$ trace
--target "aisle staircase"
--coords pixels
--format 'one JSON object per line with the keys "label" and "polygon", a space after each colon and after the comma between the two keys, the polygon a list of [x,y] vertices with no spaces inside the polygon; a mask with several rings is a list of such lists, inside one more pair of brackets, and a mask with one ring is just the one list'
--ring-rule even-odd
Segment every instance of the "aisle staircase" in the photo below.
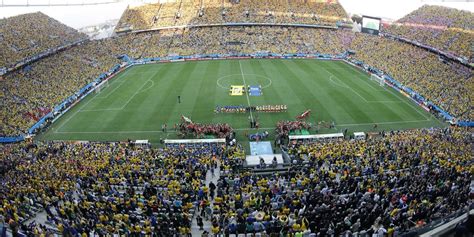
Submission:
{"label": "aisle staircase", "polygon": [[[212,224],[210,220],[211,219],[207,220],[203,217],[203,230],[199,230],[199,225],[198,227],[196,218],[200,215],[200,211],[196,211],[193,217],[192,221],[191,232],[193,237],[196,236],[201,236],[204,230],[205,230],[209,233],[209,236],[211,236],[211,230]],[[218,167],[214,171],[214,175],[213,177],[210,170],[207,171],[206,176],[205,185],[208,186],[211,181],[217,186],[217,183],[219,179],[220,175],[220,163],[218,163]],[[214,201],[212,199],[211,203],[211,207],[213,207],[213,205]]]}

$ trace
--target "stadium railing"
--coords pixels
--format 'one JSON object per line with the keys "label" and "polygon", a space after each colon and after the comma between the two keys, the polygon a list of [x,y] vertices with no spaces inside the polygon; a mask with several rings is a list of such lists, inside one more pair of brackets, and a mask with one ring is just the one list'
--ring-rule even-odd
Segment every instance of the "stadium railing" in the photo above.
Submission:
{"label": "stadium railing", "polygon": [[424,49],[439,55],[441,55],[451,60],[461,63],[461,64],[470,68],[474,68],[473,64],[470,64],[469,60],[462,58],[458,56],[438,49],[418,42],[402,37],[397,36],[386,33],[381,33],[380,35],[384,37],[410,44]]}
{"label": "stadium railing", "polygon": [[2,76],[8,73],[16,70],[24,66],[32,63],[43,58],[59,52],[61,51],[72,47],[83,43],[87,41],[88,41],[88,39],[84,39],[66,45],[60,46],[56,48],[51,48],[36,55],[26,58],[14,63],[14,65],[10,67],[5,66],[5,67],[0,68],[0,76]]}
{"label": "stadium railing", "polygon": [[302,24],[280,23],[260,23],[240,22],[233,23],[226,23],[204,24],[188,25],[174,26],[160,27],[142,30],[134,30],[121,33],[117,32],[119,34],[131,34],[149,32],[162,30],[169,29],[176,29],[191,28],[210,27],[214,27],[237,26],[265,26],[288,27],[303,27],[310,28],[331,29],[335,30],[339,28],[336,26],[319,25],[311,24]]}
{"label": "stadium railing", "polygon": [[289,137],[290,143],[291,141],[304,142],[311,142],[323,140],[336,140],[345,138],[343,133],[332,133],[330,134],[324,134],[304,135],[290,135]]}

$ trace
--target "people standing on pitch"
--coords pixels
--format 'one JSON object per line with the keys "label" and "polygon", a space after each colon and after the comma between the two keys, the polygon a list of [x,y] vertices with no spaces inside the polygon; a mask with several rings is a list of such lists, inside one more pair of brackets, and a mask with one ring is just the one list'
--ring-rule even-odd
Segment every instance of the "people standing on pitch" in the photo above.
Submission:
{"label": "people standing on pitch", "polygon": [[181,101],[181,98],[178,94],[177,100],[178,98],[178,103],[182,102]]}

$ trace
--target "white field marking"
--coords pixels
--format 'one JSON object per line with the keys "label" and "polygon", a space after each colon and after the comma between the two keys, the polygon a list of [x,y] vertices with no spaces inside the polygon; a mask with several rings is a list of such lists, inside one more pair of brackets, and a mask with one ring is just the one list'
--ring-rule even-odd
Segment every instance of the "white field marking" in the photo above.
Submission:
{"label": "white field marking", "polygon": [[[395,100],[397,101],[391,100],[383,100],[371,101],[367,100],[354,90],[346,85],[342,85],[336,82],[332,79],[334,75],[331,75],[329,78],[330,81],[334,84],[341,87],[345,88],[350,89],[354,92],[360,97],[367,103],[401,103],[404,101],[400,100]],[[338,79],[338,80],[342,82],[342,81]]]}
{"label": "white field marking", "polygon": [[[95,98],[101,99],[103,99],[107,98],[116,90],[122,86],[120,85],[123,85],[125,81],[121,81],[120,83],[114,83],[114,85],[116,84],[120,84],[117,86],[104,96],[98,96]],[[99,94],[102,94],[103,90],[102,92],[97,93]],[[111,86],[110,84],[108,87]]]}
{"label": "white field marking", "polygon": [[[379,88],[376,88],[371,85],[372,84],[365,80],[369,79],[367,80],[371,81],[369,80],[371,79],[365,78],[369,75],[367,74],[365,74],[354,68],[353,66],[349,65],[346,64],[345,67],[347,68],[337,67],[335,68],[339,69],[344,70],[348,68],[354,71],[359,74],[364,76],[364,78],[360,79],[366,84],[374,90],[377,91],[385,91],[388,90],[384,87],[379,86]],[[382,89],[382,90],[380,89],[381,87]]]}
{"label": "white field marking", "polygon": [[383,122],[378,122],[366,123],[348,124],[336,124],[337,127],[354,126],[369,125],[378,124],[376,125],[391,124],[398,124],[411,123],[415,123],[431,121],[428,119],[424,119],[426,120],[417,120],[405,121],[401,121]]}
{"label": "white field marking", "polygon": [[[133,98],[146,83],[150,80],[150,76],[147,81],[143,84],[127,102],[127,103],[120,108],[112,108],[100,109],[82,110],[85,107],[99,94],[96,94],[85,104],[78,110],[73,114],[59,127],[55,130],[59,132],[59,131],[73,116],[74,118],[76,114],[80,112],[102,111],[110,111],[123,110],[125,107]],[[156,72],[152,74],[153,76],[157,74],[159,71],[158,69]],[[126,73],[125,71],[124,74]]]}
{"label": "white field marking", "polygon": [[400,94],[398,95],[394,93],[394,92],[389,89],[386,90],[393,95],[398,98],[407,105],[411,107],[413,109],[419,114],[427,120],[431,119],[429,118],[431,117],[428,117],[424,114],[420,112],[419,108],[415,108],[412,103],[413,102],[407,102],[406,99],[408,98],[402,98],[401,100],[399,96],[401,96]]}
{"label": "white field marking", "polygon": [[[115,77],[109,79],[109,83],[113,78],[113,82],[111,83],[110,82],[108,86],[109,88],[112,84],[113,83],[113,85],[117,84],[120,78],[127,74],[132,70],[130,69],[128,70],[127,70],[121,74]],[[123,81],[120,81],[120,84],[105,96],[96,96],[96,98],[103,99],[101,98],[106,98],[110,95],[123,84],[124,84],[125,80],[121,80]],[[99,93],[97,94],[102,94],[103,91]]]}
{"label": "white field marking", "polygon": [[148,81],[151,81],[153,85],[143,90],[140,90],[135,93],[127,102],[126,104],[119,108],[112,108],[96,109],[92,109],[82,110],[79,112],[92,112],[109,111],[119,111],[124,109],[125,107],[135,95],[139,93],[147,90],[154,86],[154,82],[151,80],[147,80],[141,87],[140,89],[148,83]]}
{"label": "white field marking", "polygon": [[[82,109],[91,102],[92,102],[93,99],[100,98],[106,98],[104,97],[100,97],[96,96],[99,94],[95,94],[91,99],[73,114],[61,124],[61,126],[55,129],[58,131],[67,123],[68,123],[70,119],[76,115],[78,113],[83,111]],[[121,77],[126,74],[132,70],[128,70],[126,71],[115,78],[112,79],[116,79],[113,81],[116,83],[115,81]],[[121,85],[124,83],[122,82],[123,83],[119,85]],[[89,110],[84,110],[87,111]],[[111,80],[112,78],[111,79],[108,80]]]}
{"label": "white field marking", "polygon": [[123,109],[119,108],[106,108],[104,109],[94,109],[82,110],[80,111],[81,113],[86,112],[92,112],[107,111],[119,111]]}
{"label": "white field marking", "polygon": [[148,87],[140,91],[139,93],[141,93],[148,90],[154,86],[155,85],[153,80],[147,80],[151,82],[151,85]]}
{"label": "white field marking", "polygon": [[[272,81],[271,78],[267,77],[268,76],[263,76],[259,74],[245,74],[243,75],[259,77],[267,79],[270,82],[265,85],[262,86],[262,90],[263,89],[270,87],[272,85]],[[224,79],[225,78],[233,76],[241,76],[241,74],[229,74],[231,75],[226,75],[218,78],[216,83],[217,83],[218,86],[223,89],[229,90],[231,88],[227,88],[221,84],[220,85],[220,81]]]}
{"label": "white field marking", "polygon": [[72,119],[70,118],[76,117],[74,116],[82,110],[82,108],[86,107],[89,103],[93,101],[93,100],[97,94],[95,94],[93,98],[92,96],[89,101],[82,106],[69,117],[57,128],[56,127],[56,131],[58,131],[66,124]]}
{"label": "white field marking", "polygon": [[[232,129],[238,131],[250,130],[254,130],[256,129],[248,128],[239,128],[235,129]],[[271,128],[259,128],[259,130],[274,130],[277,128],[275,127]]]}
{"label": "white field marking", "polygon": [[[145,83],[136,91],[135,92],[127,101],[120,109],[122,110],[123,109],[129,104],[127,103],[130,103],[133,98],[139,93],[148,82],[151,79],[147,79],[149,80],[145,81]],[[154,73],[153,75],[155,75]]]}
{"label": "white field marking", "polygon": [[333,75],[330,75],[329,80],[334,84],[337,86],[338,86],[345,88],[349,88],[345,85],[343,85],[341,84],[336,82],[332,79]]}
{"label": "white field marking", "polygon": [[[103,133],[105,134],[124,133],[168,133],[173,133],[173,131],[168,132],[164,132],[160,130],[146,130],[142,131],[102,131],[104,132],[97,131],[93,131],[89,132],[85,131],[54,131],[54,133],[61,134],[99,134]],[[254,129],[246,128],[240,128],[236,129],[232,129],[238,131],[248,130],[252,130]],[[276,128],[259,128],[259,130],[273,130]]]}
{"label": "white field marking", "polygon": [[340,83],[336,83],[332,80],[331,76],[335,78],[338,78],[335,76],[330,72],[323,67],[322,66],[323,70],[324,70],[330,74],[330,75],[329,79],[335,84],[341,87],[343,87],[349,89],[361,98],[364,102],[369,103],[369,101],[353,89],[339,79],[337,80],[339,81],[343,84],[345,85],[338,84]]}
{"label": "white field marking", "polygon": [[[246,90],[246,96],[249,108],[250,106],[251,108],[251,106],[248,94],[247,87],[244,74],[242,69],[241,62],[239,59],[239,65],[243,81],[244,85],[244,90]],[[249,109],[250,113],[251,121],[253,121],[253,116],[252,111],[253,110]]]}
{"label": "white field marking", "polygon": [[[387,91],[393,95],[397,98],[401,100],[400,101],[408,105],[415,110],[418,114],[422,115],[425,119],[429,120],[430,118],[426,116],[422,113],[416,108],[413,106],[411,102],[410,103],[405,100],[404,98],[400,99],[400,94],[396,94],[390,90],[390,88],[388,89],[384,87],[383,87],[385,91]],[[345,66],[346,66],[360,74],[364,75],[364,73],[356,69],[352,66],[345,63],[344,62]]]}

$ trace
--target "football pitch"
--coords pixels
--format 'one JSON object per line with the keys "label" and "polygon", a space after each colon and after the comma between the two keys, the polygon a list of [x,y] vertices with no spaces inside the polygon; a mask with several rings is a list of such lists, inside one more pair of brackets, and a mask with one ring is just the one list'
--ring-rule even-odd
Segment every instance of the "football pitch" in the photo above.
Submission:
{"label": "football pitch", "polygon": [[[178,138],[172,126],[180,121],[182,114],[198,123],[229,123],[236,131],[239,141],[248,141],[245,135],[257,130],[250,129],[249,117],[258,118],[261,130],[273,134],[277,122],[283,120],[295,120],[298,115],[309,109],[313,112],[306,120],[314,125],[321,121],[330,122],[335,121],[335,128],[323,128],[316,132],[323,133],[335,133],[347,128],[349,132],[360,131],[375,131],[374,124],[378,124],[376,130],[395,130],[426,127],[438,127],[446,125],[404,96],[387,86],[383,87],[364,72],[341,61],[332,61],[308,59],[251,59],[247,60],[216,60],[139,65],[128,68],[114,77],[98,92],[93,92],[54,123],[48,130],[37,136],[37,140],[77,140],[100,141],[148,140],[155,144],[162,138]],[[237,105],[250,106],[286,104],[288,108],[286,112],[214,113],[215,106]],[[262,87],[262,96],[251,96],[246,93],[240,96],[232,96],[228,93],[232,85],[257,85]],[[162,124],[167,124],[167,132],[162,132]]]}

